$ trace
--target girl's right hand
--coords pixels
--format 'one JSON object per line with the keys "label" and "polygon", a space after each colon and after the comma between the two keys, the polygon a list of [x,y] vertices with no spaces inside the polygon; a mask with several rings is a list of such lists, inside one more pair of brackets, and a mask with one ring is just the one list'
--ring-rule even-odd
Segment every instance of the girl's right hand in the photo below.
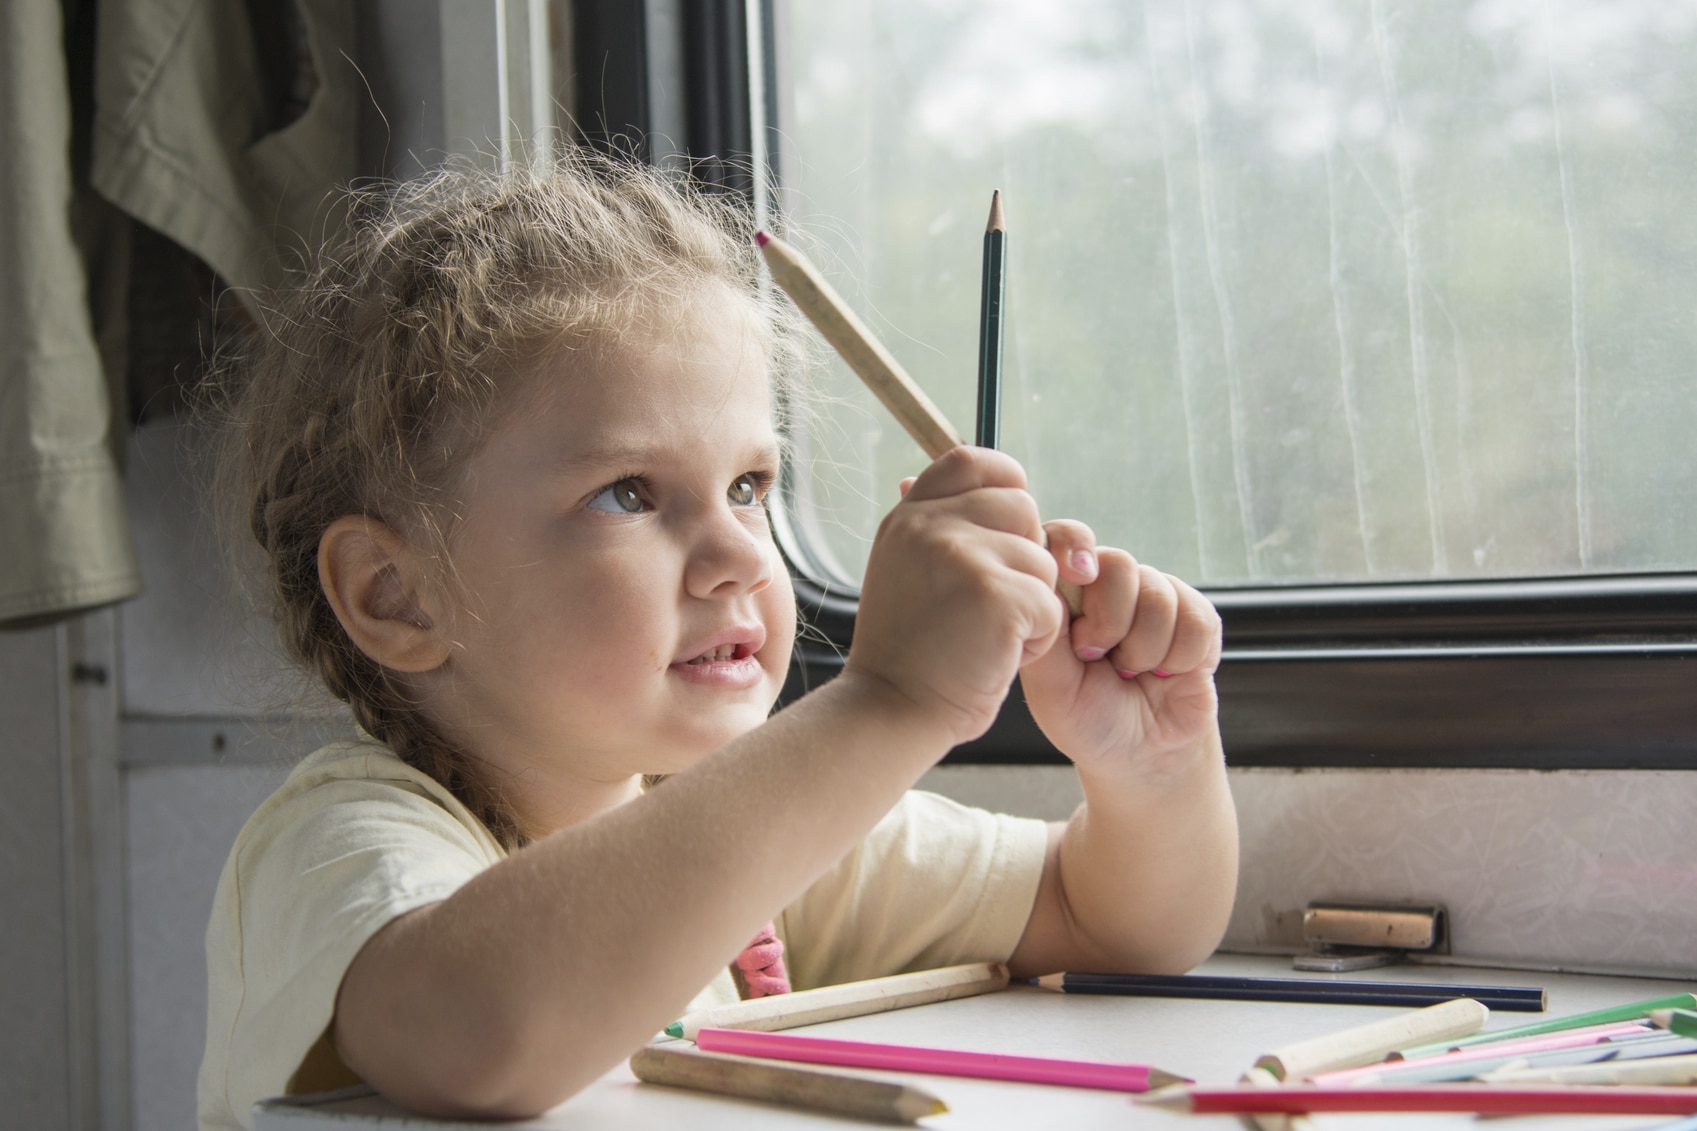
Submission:
{"label": "girl's right hand", "polygon": [[1064,607],[1055,592],[1057,565],[1045,547],[1039,513],[1020,464],[1005,454],[983,448],[957,447],[939,458],[905,489],[904,498],[882,521],[870,555],[846,671],[877,677],[944,728],[951,746],[981,736],[991,725],[1021,664],[1046,652],[1065,626]]}

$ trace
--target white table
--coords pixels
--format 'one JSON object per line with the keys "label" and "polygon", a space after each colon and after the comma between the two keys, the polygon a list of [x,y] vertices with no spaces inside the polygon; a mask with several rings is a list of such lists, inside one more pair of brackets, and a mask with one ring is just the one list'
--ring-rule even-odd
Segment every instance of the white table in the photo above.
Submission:
{"label": "white table", "polygon": [[[797,1032],[904,1044],[1150,1064],[1206,1083],[1231,1084],[1260,1054],[1276,1047],[1392,1015],[1396,1008],[1073,995],[1016,985],[1005,992],[807,1027]],[[954,1129],[1052,1128],[1075,1131],[1148,1127],[1221,1131],[1243,1127],[1236,1117],[1186,1115],[1136,1104],[1124,1093],[854,1069],[854,1074],[915,1083],[945,1100],[951,1111],[922,1121],[935,1131]],[[843,1118],[638,1083],[622,1064],[576,1097],[536,1120],[501,1126],[538,1131],[599,1131],[640,1127],[750,1130],[855,1126]],[[1488,1028],[1507,1028],[1535,1020],[1696,989],[1693,985],[1665,981],[1426,966],[1407,966],[1332,976],[1344,980],[1429,982],[1547,987],[1550,1007],[1545,1014],[1495,1012]],[[373,1094],[313,1102],[273,1101],[261,1106],[256,1131],[386,1131],[461,1128],[486,1130],[491,1125],[432,1120],[406,1114]],[[1316,1127],[1341,1131],[1405,1131],[1428,1127],[1480,1127],[1471,1115],[1327,1115],[1312,1117]],[[1590,1117],[1519,1117],[1503,1131],[1643,1129],[1667,1124],[1667,1117]],[[1199,970],[1204,973],[1296,977],[1287,959],[1216,955]]]}

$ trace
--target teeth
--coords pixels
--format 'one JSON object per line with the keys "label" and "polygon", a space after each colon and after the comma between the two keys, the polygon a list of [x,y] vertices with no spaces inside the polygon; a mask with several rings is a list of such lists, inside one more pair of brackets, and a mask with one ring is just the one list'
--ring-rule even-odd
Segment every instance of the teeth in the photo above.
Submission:
{"label": "teeth", "polygon": [[731,660],[735,658],[737,650],[737,645],[722,645],[697,658],[691,663],[705,663]]}

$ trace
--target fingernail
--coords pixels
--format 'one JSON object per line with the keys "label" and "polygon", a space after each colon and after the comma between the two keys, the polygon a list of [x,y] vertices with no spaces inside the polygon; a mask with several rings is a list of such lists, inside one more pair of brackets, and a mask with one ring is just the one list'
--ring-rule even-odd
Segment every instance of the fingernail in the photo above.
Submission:
{"label": "fingernail", "polygon": [[1136,679],[1139,673],[1123,669],[1115,668],[1116,672],[1120,678],[1127,680]]}
{"label": "fingernail", "polygon": [[1078,572],[1084,575],[1090,580],[1094,580],[1098,572],[1098,568],[1096,556],[1093,552],[1084,550],[1075,550],[1069,556],[1069,564]]}
{"label": "fingernail", "polygon": [[1152,674],[1160,678],[1171,678],[1171,673],[1161,669],[1152,669]]}
{"label": "fingernail", "polygon": [[1075,653],[1080,660],[1084,662],[1091,662],[1102,659],[1106,653],[1105,649],[1093,647],[1079,648]]}

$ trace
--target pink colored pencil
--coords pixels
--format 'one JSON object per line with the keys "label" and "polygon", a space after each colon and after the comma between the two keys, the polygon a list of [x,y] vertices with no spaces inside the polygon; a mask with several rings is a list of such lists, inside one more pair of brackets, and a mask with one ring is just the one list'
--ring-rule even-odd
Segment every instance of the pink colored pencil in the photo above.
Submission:
{"label": "pink colored pencil", "polygon": [[1145,1065],[1080,1061],[871,1043],[771,1032],[702,1028],[695,1037],[698,1047],[707,1051],[811,1063],[1139,1092],[1186,1081],[1185,1077]]}
{"label": "pink colored pencil", "polygon": [[1302,1084],[1275,1088],[1245,1087],[1197,1087],[1168,1089],[1141,1102],[1199,1114],[1241,1114],[1335,1112],[1465,1112],[1499,1114],[1619,1114],[1674,1115],[1697,1113],[1697,1088],[1687,1086],[1545,1085],[1492,1085],[1475,1083],[1455,1085],[1423,1085],[1403,1087],[1322,1087]]}
{"label": "pink colored pencil", "polygon": [[1631,1021],[1596,1026],[1471,1047],[1461,1050],[1413,1059],[1382,1062],[1313,1076],[1310,1082],[1323,1086],[1341,1086],[1365,1079],[1381,1077],[1393,1084],[1398,1073],[1472,1061],[1487,1060],[1598,1043],[1618,1037],[1644,1034],[1648,1029],[1642,1021]]}

